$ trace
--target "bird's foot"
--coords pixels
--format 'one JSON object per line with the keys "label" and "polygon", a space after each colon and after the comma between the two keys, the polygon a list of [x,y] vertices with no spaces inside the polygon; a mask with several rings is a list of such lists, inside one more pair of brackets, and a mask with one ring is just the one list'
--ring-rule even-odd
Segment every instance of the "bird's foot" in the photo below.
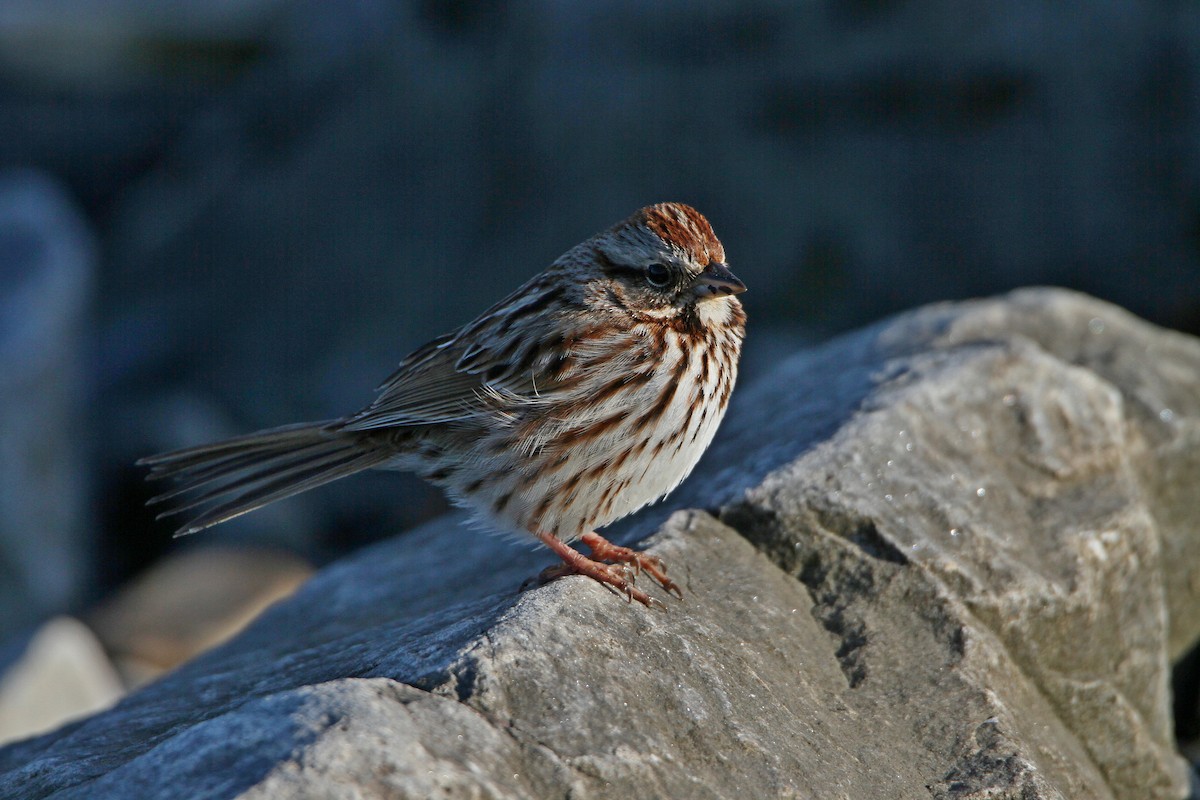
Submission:
{"label": "bird's foot", "polygon": [[605,538],[594,532],[588,532],[580,538],[590,549],[594,558],[598,560],[631,565],[636,573],[644,572],[649,575],[667,592],[682,600],[682,593],[678,585],[666,576],[667,568],[661,558],[611,543]]}
{"label": "bird's foot", "polygon": [[564,576],[577,574],[589,577],[597,581],[614,593],[625,596],[628,601],[635,600],[649,608],[666,609],[665,605],[636,587],[634,583],[638,571],[646,571],[669,591],[679,592],[678,587],[666,578],[661,560],[621,547],[615,546],[593,533],[584,536],[584,541],[596,557],[619,562],[616,564],[608,564],[585,556],[551,534],[538,534],[538,538],[563,559],[563,563],[543,570],[539,577],[539,583],[545,583]]}

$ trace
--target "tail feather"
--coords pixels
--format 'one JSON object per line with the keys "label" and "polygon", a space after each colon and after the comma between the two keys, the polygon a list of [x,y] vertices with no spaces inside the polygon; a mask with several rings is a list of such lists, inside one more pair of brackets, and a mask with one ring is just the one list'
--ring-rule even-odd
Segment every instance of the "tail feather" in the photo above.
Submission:
{"label": "tail feather", "polygon": [[226,479],[234,472],[263,463],[261,455],[256,453],[221,458],[208,464],[194,464],[188,467],[178,467],[168,471],[153,471],[147,476],[147,480],[158,480],[177,476],[186,471],[186,483],[182,483],[174,488],[156,495],[147,501],[147,505],[156,505],[183,494],[193,491],[199,487],[215,481]]}
{"label": "tail feather", "polygon": [[[159,514],[159,518],[171,516],[208,504],[217,499],[232,494],[238,494],[240,499],[252,490],[252,486],[270,480],[272,486],[281,486],[293,478],[307,477],[333,467],[358,454],[339,449],[319,451],[313,454],[303,455],[304,451],[275,457],[269,461],[255,460],[237,470],[247,473],[236,480],[208,488],[202,493]],[[233,474],[231,471],[223,476],[217,475],[194,481],[188,476],[188,483],[151,499],[156,503],[184,495]]]}
{"label": "tail feather", "polygon": [[272,452],[279,453],[293,448],[285,445],[294,445],[327,443],[336,437],[337,420],[327,420],[323,422],[301,422],[297,425],[286,425],[276,428],[270,428],[234,438],[163,453],[138,459],[138,467],[149,467],[151,479],[173,475],[189,469],[216,464],[222,458],[239,458],[258,452]]}
{"label": "tail feather", "polygon": [[179,530],[176,535],[183,535],[199,531],[257,509],[268,504],[347,476],[379,464],[383,460],[370,453],[361,453],[346,457],[332,464],[296,473],[284,475],[247,490],[235,498],[208,509]]}
{"label": "tail feather", "polygon": [[196,532],[249,512],[268,504],[383,463],[393,455],[386,448],[366,446],[363,437],[339,433],[328,421],[275,428],[212,444],[151,456],[137,462],[152,468],[148,480],[174,478],[179,485],[152,498],[151,504],[180,498],[179,502],[158,516],[162,518],[208,506],[176,531],[177,536]]}
{"label": "tail feather", "polygon": [[[150,498],[147,505],[155,505],[196,490],[202,486],[227,480],[235,474],[251,471],[255,474],[276,473],[308,465],[332,455],[345,454],[348,450],[344,444],[334,441],[323,441],[309,445],[301,445],[284,452],[269,452],[257,451],[236,456],[226,456],[207,464],[197,462],[169,473],[152,473],[148,479],[156,480],[162,477],[175,477],[181,485]],[[227,483],[210,489],[205,496],[214,497],[228,493],[231,488]],[[192,506],[181,506],[174,511],[180,511]]]}

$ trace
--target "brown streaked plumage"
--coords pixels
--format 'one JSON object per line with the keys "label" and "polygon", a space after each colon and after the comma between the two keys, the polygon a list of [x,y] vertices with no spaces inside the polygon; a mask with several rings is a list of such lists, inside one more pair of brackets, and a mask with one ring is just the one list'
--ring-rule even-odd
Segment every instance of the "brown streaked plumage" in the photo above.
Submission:
{"label": "brown streaked plumage", "polygon": [[[637,573],[645,571],[668,591],[679,593],[659,559],[608,543],[594,531],[663,496],[684,480],[715,434],[734,384],[746,317],[736,296],[746,288],[725,266],[725,252],[706,219],[688,205],[665,203],[643,208],[623,222],[568,251],[544,271],[471,322],[416,349],[380,387],[374,401],[360,412],[334,420],[288,426],[142,459],[152,478],[177,478],[179,485],[151,501],[177,503],[167,514],[198,511],[178,532],[195,532],[305,490],[368,468],[409,469],[444,488],[453,500],[500,529],[531,532],[564,560],[550,575],[585,574],[649,606],[658,603],[632,584]],[[569,546],[579,538],[593,551],[589,559]]]}

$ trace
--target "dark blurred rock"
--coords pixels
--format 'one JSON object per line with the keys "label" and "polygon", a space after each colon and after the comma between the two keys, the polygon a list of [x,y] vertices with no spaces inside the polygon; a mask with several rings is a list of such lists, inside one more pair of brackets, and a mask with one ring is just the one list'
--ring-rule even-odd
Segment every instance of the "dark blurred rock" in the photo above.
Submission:
{"label": "dark blurred rock", "polygon": [[88,561],[90,557],[87,459],[90,441],[83,416],[88,404],[82,372],[86,345],[84,339],[95,277],[94,245],[90,231],[61,187],[41,174],[29,172],[0,173],[0,637],[66,608],[81,598],[89,582]]}
{"label": "dark blurred rock", "polygon": [[1200,291],[1198,104],[1200,25],[1188,25],[1196,11],[1116,7],[1079,14],[1036,2],[1005,6],[906,4],[807,4],[791,8],[712,1],[637,7],[616,1],[584,10],[557,5],[413,3],[394,24],[363,14],[361,48],[298,80],[291,70],[307,21],[313,34],[324,25],[319,2],[287,14],[291,44],[197,114],[162,167],[131,188],[110,229],[116,271],[112,309],[168,336],[166,354],[189,365],[189,379],[264,424],[305,412],[341,413],[412,346],[478,312],[578,240],[646,203],[670,197],[693,202],[709,214],[758,298],[756,325],[852,324],[917,301],[975,294],[1035,282],[1069,283],[1162,318]]}
{"label": "dark blurred rock", "polygon": [[36,166],[68,182],[87,212],[100,221],[109,218],[117,199],[129,183],[155,167],[199,107],[205,106],[213,87],[223,85],[263,54],[263,32],[273,0],[246,0],[198,5],[174,0],[112,3],[104,0],[7,0],[0,16],[0,49],[6,55],[0,68],[0,166]]}
{"label": "dark blurred rock", "polygon": [[[279,4],[279,0],[245,0],[200,4],[179,0],[124,0],[120,3],[92,0],[7,0],[0,23],[0,46],[7,55],[2,70],[11,79],[19,78],[33,85],[72,89],[157,84],[187,79],[220,63],[217,55],[222,44],[231,49],[235,43],[261,40]],[[204,57],[206,43],[211,51]]]}
{"label": "dark blurred rock", "polygon": [[550,557],[473,532],[452,517],[333,565],[228,643],[125,699],[117,708],[44,737],[0,749],[0,772],[13,797],[313,797],[357,792],[370,797],[696,797],[1181,798],[1188,773],[1171,740],[1168,661],[1200,635],[1194,609],[1200,465],[1190,457],[1200,437],[1200,341],[1153,328],[1113,306],[1061,291],[1029,291],[992,301],[929,307],[796,356],[739,394],[717,444],[678,496],[634,519],[629,534],[660,528],[653,543],[687,591],[664,615],[626,604],[593,582],[573,577],[519,596],[513,588]]}
{"label": "dark blurred rock", "polygon": [[0,167],[31,166],[46,170],[66,181],[89,215],[104,223],[112,217],[129,185],[150,172],[174,170],[176,161],[196,152],[187,142],[221,134],[223,114],[207,115],[213,101],[241,83],[253,83],[263,62],[269,62],[277,112],[284,113],[287,84],[302,83],[310,87],[332,69],[341,66],[396,14],[388,0],[235,0],[199,4],[185,0],[5,0],[0,19]]}
{"label": "dark blurred rock", "polygon": [[[376,2],[288,4],[261,32],[262,54],[160,137],[158,156],[113,204],[104,230],[113,268],[105,293],[104,395],[115,405],[158,392],[188,392],[229,411],[231,432],[344,413],[368,401],[373,387],[410,348],[478,313],[574,243],[650,201],[691,201],[709,215],[750,291],[752,348],[776,328],[792,336],[854,325],[915,303],[997,291],[1030,283],[1062,284],[1091,291],[1160,321],[1178,319],[1200,293],[1200,11],[1193,4],[1121,4],[1064,10],[1051,3],[745,3],[722,0],[636,4],[615,0],[598,4],[410,2],[382,11]],[[433,505],[414,482],[376,493],[359,481],[336,489],[370,519]],[[109,470],[137,455],[115,427],[106,441]],[[312,500],[324,520],[294,534],[314,540],[341,512]]]}

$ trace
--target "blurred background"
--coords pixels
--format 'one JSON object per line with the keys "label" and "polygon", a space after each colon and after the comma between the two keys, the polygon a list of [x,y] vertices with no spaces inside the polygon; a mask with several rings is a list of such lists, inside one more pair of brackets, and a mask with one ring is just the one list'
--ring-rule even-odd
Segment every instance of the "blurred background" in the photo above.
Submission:
{"label": "blurred background", "polygon": [[1043,0],[811,0],[588,0],[1,0],[0,5],[0,671],[0,740],[54,723],[28,686],[83,686],[67,711],[98,706],[228,633],[324,562],[442,512],[440,493],[403,474],[360,476],[180,541],[141,504],[152,494],[133,462],[142,455],[260,428],[355,411],[410,348],[469,319],[580,240],[654,201],[687,201],[709,216],[748,292],[747,381],[791,350],[921,303],[991,294],[1030,284],[1066,285],[1115,302],[1159,324],[1200,331],[1200,5],[1190,0],[1096,0],[1081,8]]}

